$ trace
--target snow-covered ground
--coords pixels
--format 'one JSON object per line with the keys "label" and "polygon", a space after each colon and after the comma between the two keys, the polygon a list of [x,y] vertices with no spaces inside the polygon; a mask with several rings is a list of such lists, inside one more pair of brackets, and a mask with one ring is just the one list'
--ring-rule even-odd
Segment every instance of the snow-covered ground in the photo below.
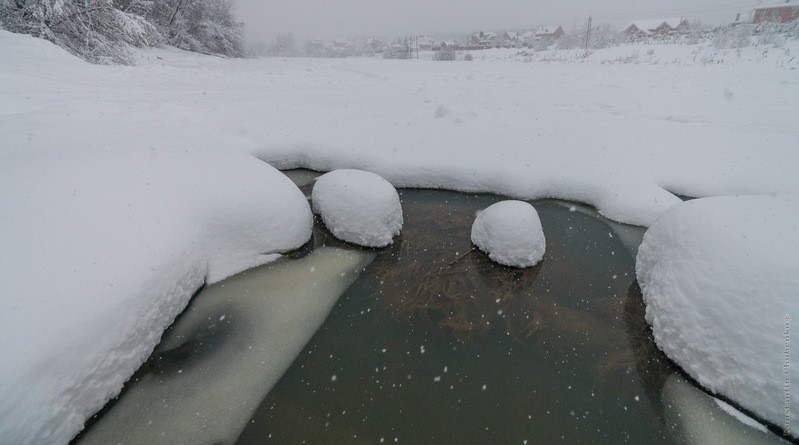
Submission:
{"label": "snow-covered ground", "polygon": [[616,221],[647,225],[680,200],[674,194],[701,196],[761,193],[799,193],[799,126],[799,80],[788,53],[781,64],[765,59],[739,57],[734,63],[639,64],[531,63],[496,60],[445,63],[431,61],[294,59],[228,60],[169,50],[144,51],[137,67],[90,66],[46,42],[0,30],[0,249],[4,254],[0,280],[0,400],[0,436],[20,442],[63,442],[78,430],[83,420],[115,394],[156,343],[164,327],[180,312],[197,286],[269,259],[267,254],[299,246],[311,233],[308,203],[290,182],[247,152],[280,167],[357,168],[375,172],[396,185],[496,192],[519,198],[557,197],[590,203]]}
{"label": "snow-covered ground", "polygon": [[[549,49],[537,51],[531,49],[501,48],[473,51],[469,51],[474,61],[508,61],[528,63],[562,63],[596,65],[630,64],[674,66],[702,66],[722,64],[727,67],[759,64],[784,69],[799,69],[799,42],[791,39],[777,47],[772,44],[758,43],[758,38],[752,38],[752,45],[741,48],[717,48],[711,40],[693,44],[684,44],[661,42],[635,43],[620,44],[600,49],[592,49],[587,52],[583,49],[557,49],[555,44]],[[420,52],[420,58],[432,59],[434,51]],[[465,50],[458,55],[462,58],[466,54]]]}
{"label": "snow-covered ground", "polygon": [[[198,145],[171,138],[169,130],[137,128],[134,115],[115,124],[95,118],[125,108],[125,101],[95,102],[90,98],[105,72],[64,54],[46,42],[1,33],[0,130],[0,249],[3,253],[0,281],[0,433],[3,443],[65,443],[83,427],[83,422],[119,392],[124,381],[139,367],[199,286],[273,259],[275,253],[299,247],[311,237],[312,216],[307,200],[292,182],[274,168],[229,145]],[[148,145],[134,137],[140,131],[156,132]],[[85,107],[93,112],[70,111],[71,106]]]}

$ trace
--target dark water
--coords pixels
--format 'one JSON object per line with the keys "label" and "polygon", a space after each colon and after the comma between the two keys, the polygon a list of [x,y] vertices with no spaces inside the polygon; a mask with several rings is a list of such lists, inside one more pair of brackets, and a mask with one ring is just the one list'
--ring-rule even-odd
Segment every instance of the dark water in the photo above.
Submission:
{"label": "dark water", "polygon": [[[666,377],[676,371],[655,347],[644,319],[644,307],[635,281],[634,260],[608,224],[552,202],[535,202],[548,244],[544,260],[534,268],[522,270],[495,265],[481,252],[471,250],[470,231],[475,212],[501,199],[495,196],[424,190],[401,190],[405,221],[402,235],[374,261],[341,298],[323,325],[260,406],[236,443],[323,444],[400,443],[413,444],[670,443],[659,394]],[[316,229],[315,244],[333,243],[323,229]]]}

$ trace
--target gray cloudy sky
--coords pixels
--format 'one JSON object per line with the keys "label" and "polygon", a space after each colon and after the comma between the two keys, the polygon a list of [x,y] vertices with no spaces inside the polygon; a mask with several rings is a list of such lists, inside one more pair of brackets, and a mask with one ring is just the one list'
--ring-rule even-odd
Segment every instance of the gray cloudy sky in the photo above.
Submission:
{"label": "gray cloudy sky", "polygon": [[475,30],[510,30],[533,27],[544,24],[560,24],[567,30],[584,23],[589,14],[593,14],[595,23],[607,22],[620,27],[635,19],[685,16],[690,20],[699,19],[704,22],[717,23],[732,21],[737,12],[747,13],[756,5],[770,0],[235,0],[237,14],[245,23],[247,36],[250,40],[272,41],[278,34],[293,32],[297,39],[329,39],[361,36],[392,37],[418,34],[464,33]]}

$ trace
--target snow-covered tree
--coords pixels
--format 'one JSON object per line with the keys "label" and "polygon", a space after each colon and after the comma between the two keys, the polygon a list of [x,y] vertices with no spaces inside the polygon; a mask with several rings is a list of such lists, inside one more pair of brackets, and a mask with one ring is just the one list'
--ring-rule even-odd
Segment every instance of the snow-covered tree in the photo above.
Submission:
{"label": "snow-covered tree", "polygon": [[0,0],[0,22],[6,30],[44,38],[93,63],[117,63],[126,64],[130,62],[129,46],[154,46],[164,42],[191,51],[237,56],[243,55],[242,25],[236,21],[233,15],[232,0]]}
{"label": "snow-covered tree", "polygon": [[127,13],[115,7],[111,0],[0,0],[0,20],[9,31],[29,34],[46,39],[91,62],[104,64],[129,62],[128,45],[145,46],[158,44],[160,40],[159,32],[142,16]]}
{"label": "snow-covered tree", "polygon": [[147,17],[157,26],[169,44],[185,50],[239,57],[243,55],[244,51],[242,31],[242,25],[235,20],[232,0],[164,0],[156,2],[150,10]]}
{"label": "snow-covered tree", "polygon": [[729,48],[738,49],[751,45],[751,38],[755,28],[753,25],[743,24],[732,27],[724,28],[715,33],[713,40],[713,46],[719,49]]}
{"label": "snow-covered tree", "polygon": [[293,34],[289,32],[278,36],[270,49],[269,54],[273,56],[282,56],[284,57],[297,55],[296,42]]}

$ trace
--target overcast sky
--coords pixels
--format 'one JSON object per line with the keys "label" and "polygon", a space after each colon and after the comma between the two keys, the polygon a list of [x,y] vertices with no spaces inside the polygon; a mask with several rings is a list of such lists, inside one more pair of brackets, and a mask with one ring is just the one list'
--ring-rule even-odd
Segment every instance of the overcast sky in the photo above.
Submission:
{"label": "overcast sky", "polygon": [[246,26],[246,34],[249,40],[270,42],[279,34],[292,32],[298,40],[315,38],[328,40],[338,38],[369,36],[390,38],[420,34],[465,33],[478,30],[497,31],[530,28],[545,24],[559,24],[567,31],[574,26],[584,24],[589,14],[594,16],[594,23],[608,22],[620,28],[635,19],[654,18],[686,17],[690,20],[699,19],[707,23],[722,23],[732,21],[737,12],[748,13],[757,4],[775,0],[363,0],[235,0],[237,14]]}

